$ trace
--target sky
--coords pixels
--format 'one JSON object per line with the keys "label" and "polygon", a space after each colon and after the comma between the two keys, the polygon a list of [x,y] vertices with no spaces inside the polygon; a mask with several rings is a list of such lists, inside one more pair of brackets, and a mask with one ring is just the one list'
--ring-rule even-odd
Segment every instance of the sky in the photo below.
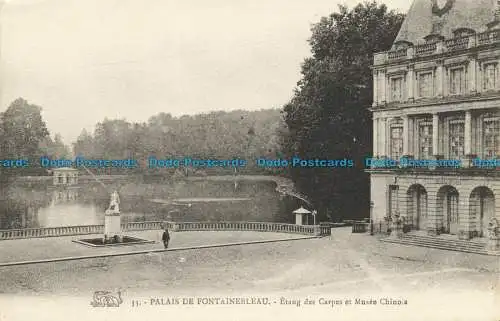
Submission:
{"label": "sky", "polygon": [[[176,116],[221,110],[279,108],[291,99],[296,82],[300,79],[300,64],[310,53],[307,41],[311,34],[310,26],[337,9],[338,3],[352,7],[360,1],[354,0],[133,0],[10,0],[4,5],[0,15],[1,28],[0,85],[0,113],[15,99],[21,97],[43,108],[42,115],[51,134],[60,133],[67,144],[73,142],[84,128],[93,132],[95,124],[106,117],[112,119],[119,118],[134,122],[143,122],[162,111]],[[406,13],[411,3],[407,0],[386,0],[386,6]]]}

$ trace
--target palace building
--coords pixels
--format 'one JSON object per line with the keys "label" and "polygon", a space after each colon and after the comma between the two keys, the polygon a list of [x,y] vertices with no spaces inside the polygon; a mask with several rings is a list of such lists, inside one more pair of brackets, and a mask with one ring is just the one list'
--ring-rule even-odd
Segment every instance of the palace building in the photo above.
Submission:
{"label": "palace building", "polygon": [[373,78],[373,158],[398,160],[403,157],[418,164],[423,161],[450,160],[459,161],[460,166],[446,166],[431,164],[414,166],[411,162],[390,167],[369,168],[371,180],[372,219],[375,223],[392,220],[396,217],[404,221],[406,232],[423,233],[433,235],[450,234],[464,240],[486,236],[492,218],[500,218],[500,1],[490,0],[414,0],[412,5],[392,46],[388,52],[374,53]]}

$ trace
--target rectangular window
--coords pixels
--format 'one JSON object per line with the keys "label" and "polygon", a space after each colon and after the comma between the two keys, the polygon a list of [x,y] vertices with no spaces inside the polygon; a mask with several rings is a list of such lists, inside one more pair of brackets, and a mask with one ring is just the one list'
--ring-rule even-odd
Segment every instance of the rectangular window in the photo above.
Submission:
{"label": "rectangular window", "polygon": [[433,76],[432,72],[426,72],[424,73],[420,73],[419,76],[418,81],[419,97],[431,97],[433,94]]}
{"label": "rectangular window", "polygon": [[403,79],[402,77],[399,77],[395,78],[391,78],[391,101],[396,102],[402,101],[403,97]]}
{"label": "rectangular window", "polygon": [[465,93],[465,70],[463,67],[461,68],[450,69],[450,94],[454,95],[461,94]]}
{"label": "rectangular window", "polygon": [[432,143],[432,137],[433,133],[432,122],[423,122],[419,124],[419,154],[420,158],[425,159],[431,158],[433,156]]}
{"label": "rectangular window", "polygon": [[485,118],[483,122],[483,156],[486,158],[494,158],[500,154],[500,118]]}
{"label": "rectangular window", "polygon": [[390,153],[391,158],[396,160],[400,158],[402,156],[403,150],[403,127],[401,126],[391,126],[390,131],[390,147],[391,155]]}
{"label": "rectangular window", "polygon": [[483,68],[483,89],[487,91],[488,90],[495,90],[497,85],[496,74],[497,76],[497,64],[495,63],[491,63],[489,64],[485,64]]}
{"label": "rectangular window", "polygon": [[464,147],[465,135],[465,126],[464,122],[459,120],[460,121],[451,121],[449,125],[449,152],[450,158],[458,159],[463,157],[465,153]]}

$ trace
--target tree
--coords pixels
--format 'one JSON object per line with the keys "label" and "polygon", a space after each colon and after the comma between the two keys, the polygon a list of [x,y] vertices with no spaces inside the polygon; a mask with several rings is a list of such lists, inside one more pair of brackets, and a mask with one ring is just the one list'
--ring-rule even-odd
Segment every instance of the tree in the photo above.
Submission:
{"label": "tree", "polygon": [[71,158],[71,153],[69,147],[65,145],[60,134],[55,134],[53,141],[50,136],[45,137],[40,143],[39,147],[43,154],[47,156],[52,159],[67,159]]}
{"label": "tree", "polygon": [[42,118],[41,114],[42,108],[38,106],[29,103],[21,97],[12,102],[5,112],[0,115],[0,122],[2,129],[2,135],[0,138],[0,146],[3,159],[29,159],[31,167],[35,168],[39,167],[39,158],[42,154],[39,147],[41,142],[49,135],[46,125]]}
{"label": "tree", "polygon": [[375,2],[365,2],[350,10],[344,6],[339,6],[339,12],[323,18],[312,27],[312,35],[309,41],[312,51],[312,57],[306,58],[302,66],[302,78],[299,82],[292,99],[284,108],[285,116],[288,132],[283,142],[283,148],[290,157],[296,155],[305,159],[353,159],[355,166],[351,168],[291,168],[291,176],[299,190],[311,198],[320,211],[325,216],[333,212],[333,218],[340,219],[350,216],[365,216],[369,208],[369,176],[364,172],[363,159],[371,153],[372,122],[369,111],[372,101],[372,74],[370,69],[373,59],[373,53],[386,50],[391,46],[404,19],[403,15],[387,9],[385,5],[379,5]]}
{"label": "tree", "polygon": [[92,157],[94,154],[94,143],[92,135],[85,129],[84,128],[78,137],[75,143],[73,143],[73,154],[76,156],[85,156],[88,158]]}

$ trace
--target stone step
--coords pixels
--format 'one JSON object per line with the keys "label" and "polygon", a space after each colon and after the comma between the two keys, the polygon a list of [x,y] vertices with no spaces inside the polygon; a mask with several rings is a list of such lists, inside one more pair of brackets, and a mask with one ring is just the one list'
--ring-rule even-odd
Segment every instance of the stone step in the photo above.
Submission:
{"label": "stone step", "polygon": [[485,249],[485,245],[477,242],[470,242],[457,240],[457,241],[442,239],[438,239],[429,237],[415,238],[406,236],[400,239],[396,239],[388,238],[382,239],[382,241],[392,243],[405,245],[412,246],[416,246],[432,248],[444,250],[455,251],[480,254],[485,255],[500,255],[500,252],[490,252]]}
{"label": "stone step", "polygon": [[477,250],[481,251],[485,248],[484,246],[480,246],[469,244],[461,244],[445,242],[432,241],[424,242],[426,241],[421,241],[405,239],[401,239],[399,240],[395,240],[400,243],[404,243],[414,245],[432,247],[437,247],[441,248],[444,247],[451,250],[455,249],[466,250]]}
{"label": "stone step", "polygon": [[404,234],[403,236],[404,238],[421,239],[429,240],[430,239],[436,239],[442,241],[447,241],[472,243],[474,244],[485,245],[487,241],[480,241],[476,239],[468,240],[461,240],[459,239],[455,236],[448,238],[440,236],[437,237],[433,236],[424,235],[410,234]]}
{"label": "stone step", "polygon": [[424,243],[433,244],[437,244],[442,245],[444,244],[452,246],[460,246],[472,248],[483,248],[487,245],[484,243],[478,242],[474,242],[459,240],[452,240],[440,238],[426,237],[403,236],[403,240],[408,240],[408,241]]}

